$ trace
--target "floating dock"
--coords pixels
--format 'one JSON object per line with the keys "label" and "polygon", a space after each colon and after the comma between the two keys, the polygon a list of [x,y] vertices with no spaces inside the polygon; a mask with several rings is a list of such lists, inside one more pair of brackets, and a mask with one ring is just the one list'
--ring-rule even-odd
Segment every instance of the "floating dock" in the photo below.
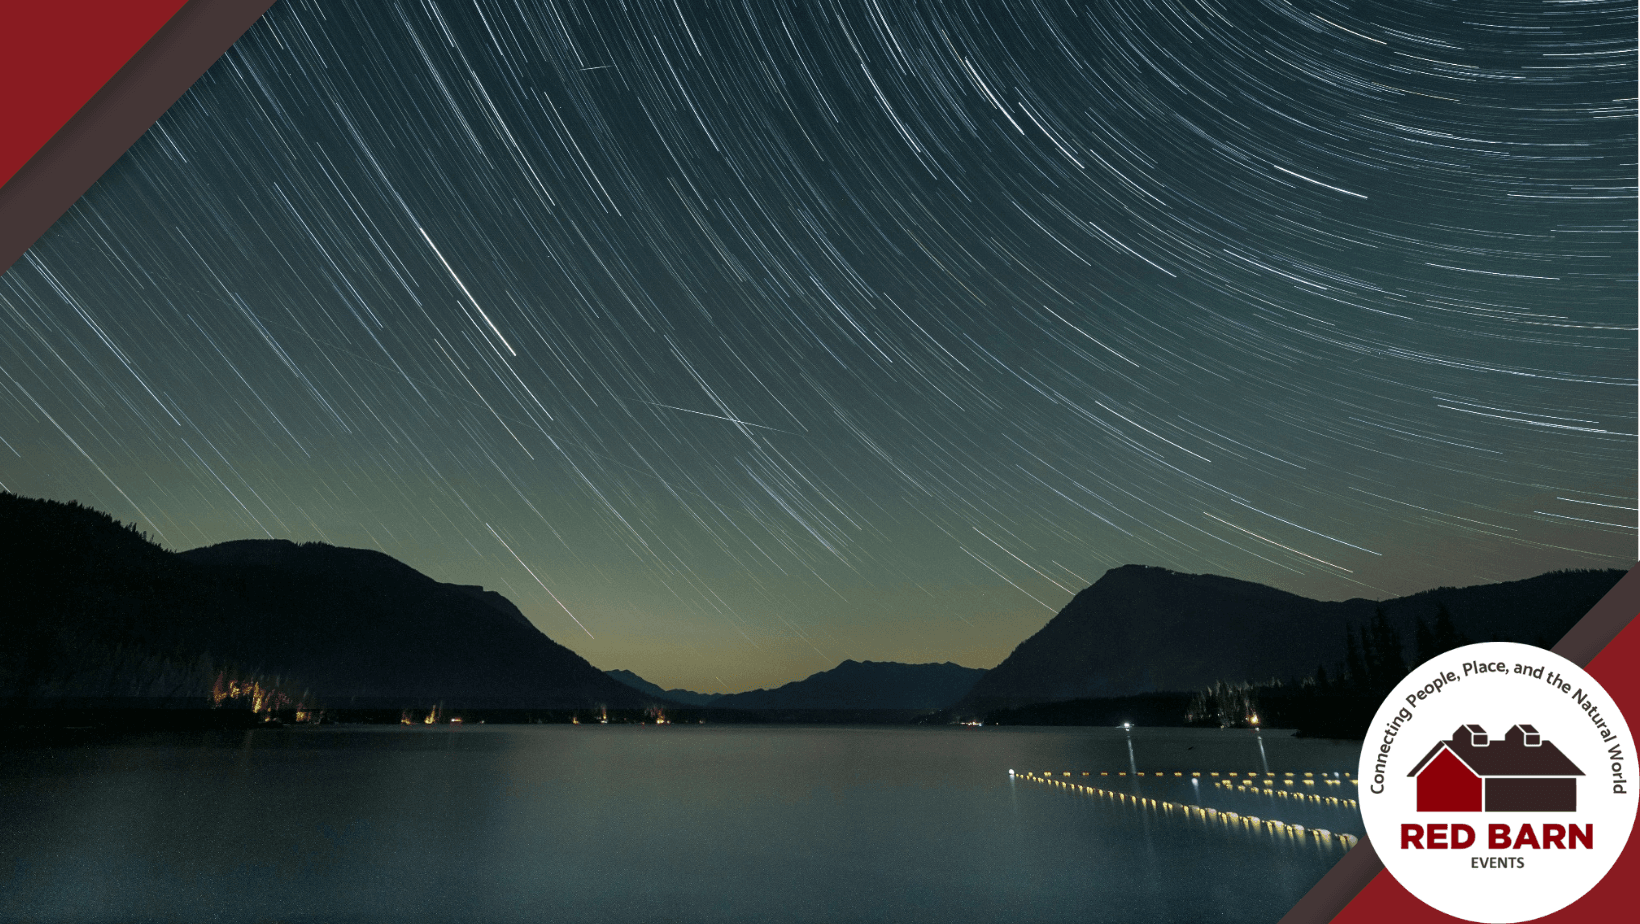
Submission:
{"label": "floating dock", "polygon": [[[1264,772],[1110,771],[1010,772],[1012,778],[1106,799],[1116,804],[1154,810],[1164,816],[1262,832],[1347,850],[1360,841],[1358,836],[1227,810],[1115,791],[1091,783],[1095,781],[1109,784],[1111,777],[1176,781],[1208,779],[1213,787],[1231,792],[1256,795],[1342,809],[1360,809],[1357,800],[1342,793],[1353,790],[1358,781],[1346,773],[1284,772]],[[1327,788],[1336,786],[1336,796]]]}

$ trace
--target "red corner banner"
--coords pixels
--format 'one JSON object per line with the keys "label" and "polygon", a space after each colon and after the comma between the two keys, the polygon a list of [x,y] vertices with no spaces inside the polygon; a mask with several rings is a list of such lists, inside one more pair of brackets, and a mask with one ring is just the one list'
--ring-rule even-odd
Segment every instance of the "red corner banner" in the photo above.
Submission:
{"label": "red corner banner", "polygon": [[182,0],[106,0],[90,3],[12,2],[0,17],[0,86],[5,88],[6,103],[4,142],[0,144],[0,186],[7,182],[183,5]]}
{"label": "red corner banner", "polygon": [[[1386,920],[1402,924],[1444,924],[1463,921],[1434,909],[1412,895],[1384,869],[1368,839],[1364,838],[1282,919],[1281,924],[1380,924]],[[1640,718],[1640,618],[1640,565],[1636,565],[1552,650],[1587,669],[1627,716]],[[1545,924],[1578,924],[1582,922],[1632,920],[1640,875],[1640,837],[1631,837],[1612,869],[1592,891],[1560,911],[1536,920]]]}
{"label": "red corner banner", "polygon": [[271,5],[272,0],[95,0],[69,3],[38,0],[5,0],[0,5],[0,185],[0,273],[4,272],[237,39]]}

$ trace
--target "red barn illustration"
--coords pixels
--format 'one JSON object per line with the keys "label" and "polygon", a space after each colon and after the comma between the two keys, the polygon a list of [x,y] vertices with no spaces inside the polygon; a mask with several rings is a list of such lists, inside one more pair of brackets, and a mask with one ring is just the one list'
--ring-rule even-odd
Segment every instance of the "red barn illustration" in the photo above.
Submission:
{"label": "red barn illustration", "polygon": [[1417,778],[1417,811],[1576,811],[1576,778],[1584,775],[1554,744],[1545,740],[1531,724],[1515,724],[1500,741],[1493,739],[1480,725],[1466,724],[1457,729],[1450,740],[1438,742],[1407,776]]}

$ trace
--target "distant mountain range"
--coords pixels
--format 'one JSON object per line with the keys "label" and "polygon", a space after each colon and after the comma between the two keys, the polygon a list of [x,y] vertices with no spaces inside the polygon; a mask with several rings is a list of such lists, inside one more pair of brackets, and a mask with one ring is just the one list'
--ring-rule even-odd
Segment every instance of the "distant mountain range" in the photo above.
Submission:
{"label": "distant mountain range", "polygon": [[1026,705],[1159,692],[1201,690],[1218,682],[1289,680],[1312,675],[1324,663],[1330,671],[1344,657],[1346,626],[1366,624],[1378,606],[1410,646],[1417,617],[1433,619],[1439,605],[1447,606],[1457,630],[1473,641],[1507,640],[1548,646],[1557,640],[1625,574],[1620,570],[1554,572],[1525,580],[1460,588],[1443,588],[1380,602],[1358,599],[1336,602],[1317,601],[1255,583],[1211,575],[1184,574],[1157,567],[1130,565],[1109,570],[987,674],[953,707],[956,714],[973,714]]}
{"label": "distant mountain range", "polygon": [[855,710],[931,710],[943,708],[963,697],[986,672],[982,669],[967,668],[949,662],[918,664],[845,660],[835,668],[771,689],[759,689],[721,697],[711,705],[717,709],[766,710],[840,709]]}
{"label": "distant mountain range", "polygon": [[628,671],[610,671],[609,675],[644,692],[694,706],[705,706],[716,710],[797,711],[848,710],[938,710],[953,703],[969,691],[985,671],[948,663],[913,664],[846,660],[836,667],[774,689],[759,689],[736,694],[700,694],[682,690],[664,690]]}
{"label": "distant mountain range", "polygon": [[726,694],[717,693],[699,693],[682,689],[664,690],[657,685],[628,670],[617,669],[604,672],[610,677],[636,690],[656,698],[690,706],[707,706]]}
{"label": "distant mountain range", "polygon": [[0,703],[25,706],[97,702],[184,702],[255,685],[299,701],[303,693],[332,708],[419,707],[644,709],[654,699],[612,679],[536,629],[504,596],[478,587],[440,583],[379,552],[275,540],[242,540],[180,553],[167,552],[104,514],[75,504],[28,499],[0,493]]}
{"label": "distant mountain range", "polygon": [[0,708],[101,704],[176,705],[228,698],[316,703],[326,708],[633,709],[686,706],[747,720],[802,720],[822,712],[859,715],[950,709],[958,717],[1041,704],[1203,689],[1216,683],[1301,678],[1343,660],[1346,627],[1365,625],[1379,606],[1410,646],[1415,621],[1445,605],[1457,630],[1471,639],[1551,645],[1624,575],[1618,570],[1557,572],[1510,583],[1433,590],[1380,603],[1362,599],[1325,603],[1241,580],[1133,565],[1111,569],[990,671],[945,664],[852,661],[780,687],[727,695],[663,689],[628,671],[601,672],[536,629],[508,599],[479,587],[439,583],[383,553],[279,540],[244,540],[178,553],[163,551],[136,530],[87,507],[0,493]]}

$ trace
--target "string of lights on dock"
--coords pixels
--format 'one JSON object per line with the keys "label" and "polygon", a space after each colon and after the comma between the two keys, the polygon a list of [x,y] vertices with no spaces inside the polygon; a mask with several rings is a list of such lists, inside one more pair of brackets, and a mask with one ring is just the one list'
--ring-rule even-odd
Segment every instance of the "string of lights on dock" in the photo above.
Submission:
{"label": "string of lights on dock", "polygon": [[[1356,787],[1357,781],[1347,773],[1288,772],[1234,773],[1191,771],[1049,771],[1039,772],[1009,770],[1009,777],[1105,799],[1116,804],[1155,811],[1163,817],[1221,825],[1316,842],[1319,846],[1349,849],[1359,841],[1358,835],[1277,820],[1225,809],[1163,799],[1105,788],[1082,781],[1095,778],[1107,783],[1113,778],[1191,780],[1209,779],[1215,789],[1287,799],[1294,805],[1305,803],[1358,811],[1358,801],[1344,795],[1345,787]],[[1338,787],[1338,795],[1306,790],[1305,787]]]}

